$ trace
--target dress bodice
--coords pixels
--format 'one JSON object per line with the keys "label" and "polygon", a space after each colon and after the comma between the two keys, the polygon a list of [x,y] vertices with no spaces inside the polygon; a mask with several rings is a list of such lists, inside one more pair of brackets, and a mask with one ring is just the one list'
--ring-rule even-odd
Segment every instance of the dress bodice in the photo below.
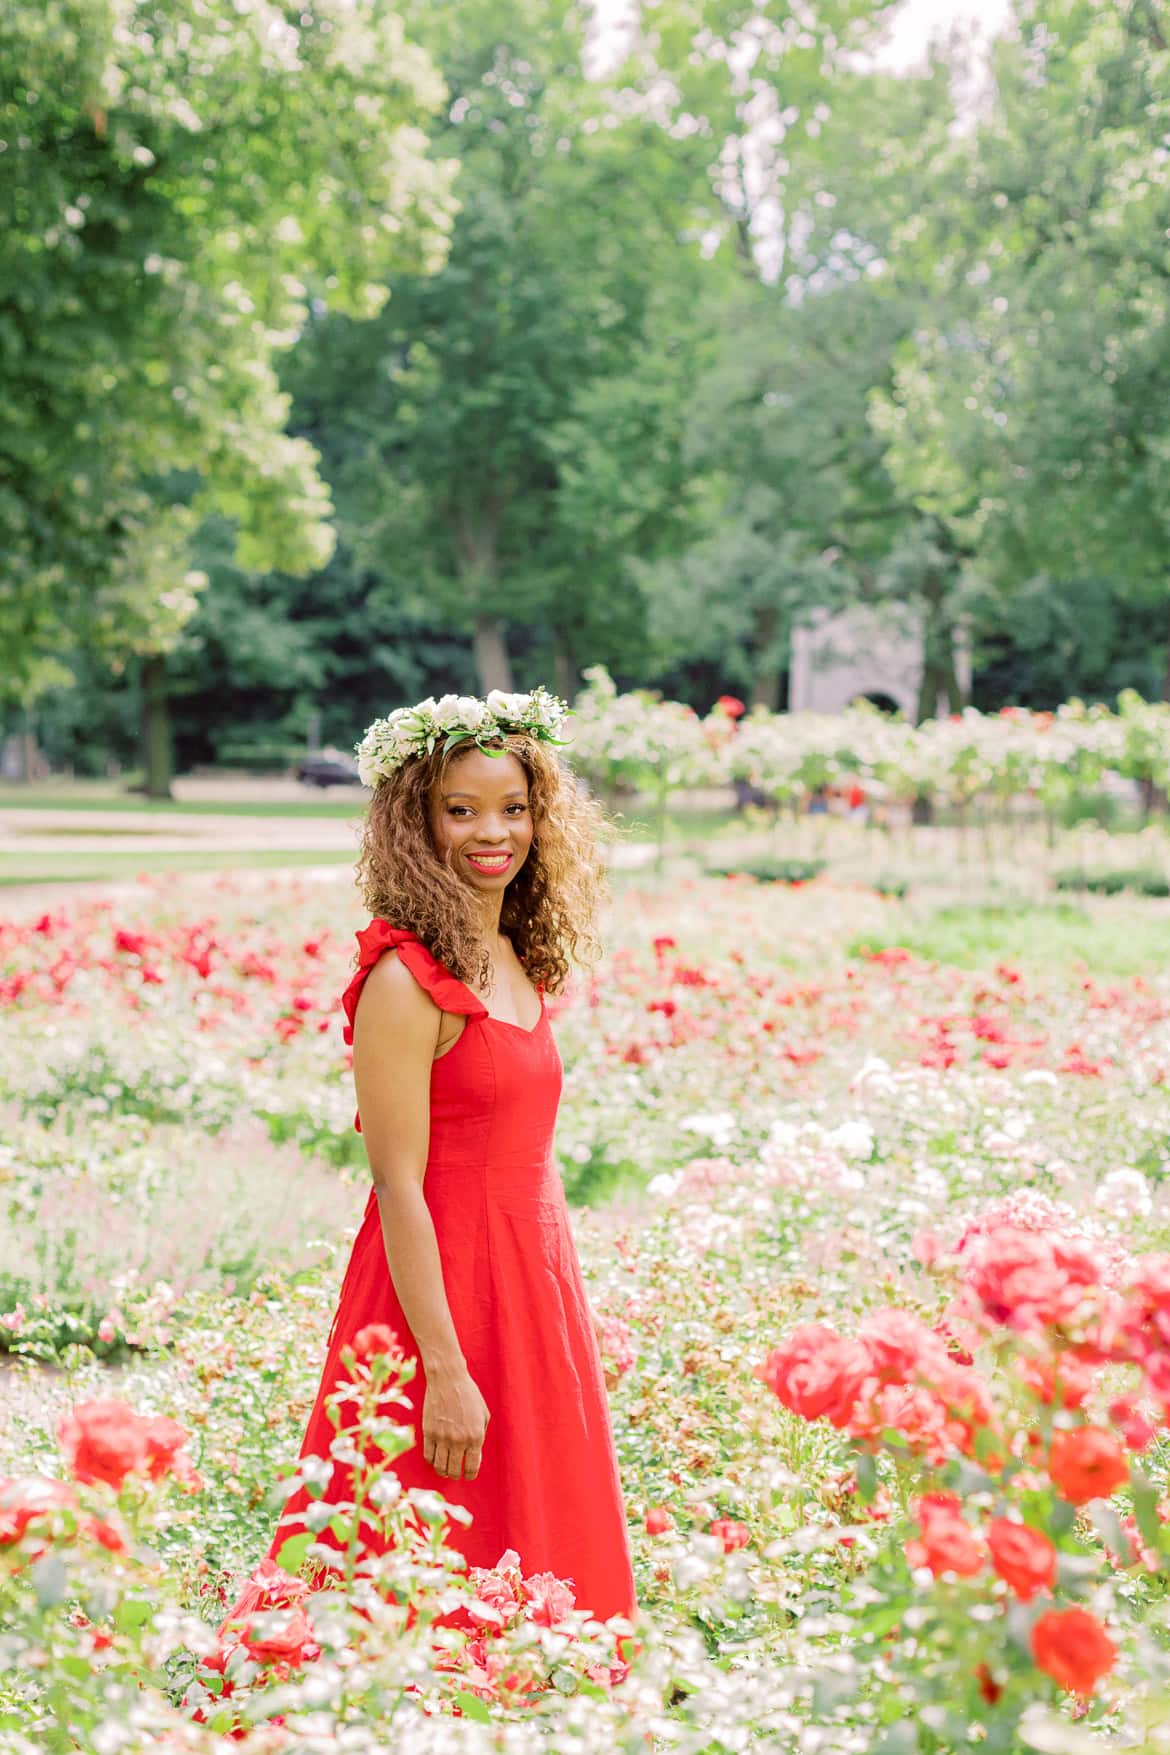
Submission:
{"label": "dress bodice", "polygon": [[358,934],[359,965],[344,994],[345,1040],[351,1044],[358,1000],[368,974],[382,955],[392,948],[441,1009],[468,1020],[456,1042],[432,1063],[430,1092],[430,1137],[427,1168],[428,1180],[447,1171],[491,1164],[494,1179],[551,1168],[553,1135],[563,1079],[563,1068],[542,996],[540,1020],[532,1030],[491,1016],[482,1000],[435,958],[415,934],[376,918]]}

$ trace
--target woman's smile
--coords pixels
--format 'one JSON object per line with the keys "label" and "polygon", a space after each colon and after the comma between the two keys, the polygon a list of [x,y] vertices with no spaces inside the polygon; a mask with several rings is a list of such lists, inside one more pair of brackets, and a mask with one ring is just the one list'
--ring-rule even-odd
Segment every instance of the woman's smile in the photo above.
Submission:
{"label": "woman's smile", "polygon": [[513,860],[512,852],[507,851],[488,853],[470,853],[465,856],[470,864],[477,870],[487,875],[496,875],[508,870]]}

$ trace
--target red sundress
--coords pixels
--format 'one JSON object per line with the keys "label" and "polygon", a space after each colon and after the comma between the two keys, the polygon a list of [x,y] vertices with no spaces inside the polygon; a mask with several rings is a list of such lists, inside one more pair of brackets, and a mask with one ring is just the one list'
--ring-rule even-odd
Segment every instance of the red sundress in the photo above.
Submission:
{"label": "red sundress", "polygon": [[[426,1381],[421,1361],[409,1389],[417,1442],[394,1465],[404,1487],[430,1487],[473,1513],[469,1528],[451,1522],[446,1539],[472,1565],[493,1567],[508,1548],[515,1549],[525,1574],[548,1571],[572,1582],[577,1606],[602,1619],[636,1612],[628,1533],[602,1369],[552,1142],[562,1083],[562,1065],[542,996],[540,1022],[531,1030],[490,1016],[481,1000],[441,965],[414,934],[377,919],[357,935],[361,963],[343,997],[348,1044],[364,979],[380,956],[391,948],[442,1010],[467,1017],[461,1037],[433,1063],[430,1090],[430,1137],[423,1192],[434,1223],[448,1302],[462,1350],[491,1415],[476,1479],[442,1478],[423,1458],[420,1420]],[[371,1191],[343,1282],[318,1392],[300,1454],[327,1456],[332,1435],[323,1400],[336,1385],[341,1350],[366,1323],[388,1323],[410,1356],[417,1352],[386,1263],[376,1198]],[[295,1518],[279,1527],[270,1552],[273,1560],[296,1527]],[[284,1517],[304,1510],[308,1498],[301,1492],[289,1498]]]}

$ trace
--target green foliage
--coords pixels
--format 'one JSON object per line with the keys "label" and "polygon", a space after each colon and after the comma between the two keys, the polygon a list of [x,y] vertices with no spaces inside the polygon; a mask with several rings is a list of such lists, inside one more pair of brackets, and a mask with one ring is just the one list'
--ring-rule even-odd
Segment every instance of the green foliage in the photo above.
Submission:
{"label": "green foliage", "polygon": [[1061,891],[1082,891],[1105,895],[1115,895],[1124,892],[1159,898],[1170,896],[1170,881],[1164,872],[1148,868],[1129,869],[1125,868],[1094,870],[1070,868],[1055,872],[1053,878],[1054,887]]}
{"label": "green foliage", "polygon": [[1007,618],[1017,588],[1053,600],[1051,614],[1060,621],[1059,597],[1070,575],[1105,578],[1115,594],[1164,606],[1167,497],[1167,362],[1162,340],[1170,288],[1164,267],[1170,200],[1163,141],[1167,123],[1165,6],[1077,0],[1018,0],[1020,31],[995,49],[995,99],[980,126],[952,139],[934,186],[954,190],[953,200],[932,200],[904,242],[909,273],[934,276],[938,308],[902,347],[891,386],[874,395],[874,419],[889,442],[888,463],[899,485],[944,519],[977,560],[988,590],[1005,596]]}
{"label": "green foliage", "polygon": [[721,690],[780,705],[793,627],[815,610],[898,603],[923,627],[927,661],[918,715],[958,703],[957,631],[971,636],[980,704],[1160,692],[1166,657],[1167,455],[1167,19],[1162,1],[1014,0],[987,89],[959,115],[968,48],[944,43],[926,70],[894,75],[861,54],[893,10],[892,0],[659,0],[629,20],[626,59],[595,74],[587,6],[559,0],[312,0],[271,33],[263,0],[138,5],[126,30],[120,0],[15,0],[0,20],[0,539],[7,557],[0,601],[0,712],[42,701],[33,729],[51,753],[91,773],[130,753],[145,691],[157,770],[164,765],[169,706],[180,763],[215,761],[232,746],[351,741],[377,712],[423,694],[544,679],[566,696],[592,663],[705,708]]}
{"label": "green foliage", "polygon": [[538,629],[539,656],[570,692],[580,649],[638,650],[638,595],[630,590],[629,561],[666,539],[684,489],[679,450],[682,406],[694,343],[687,293],[701,266],[695,244],[684,242],[685,206],[669,141],[651,121],[632,117],[617,126],[604,92],[582,80],[583,19],[559,0],[479,7],[450,1],[418,11],[410,27],[433,49],[450,93],[445,119],[433,132],[433,152],[460,161],[455,191],[459,206],[447,262],[438,273],[399,276],[382,314],[368,326],[334,314],[310,327],[289,373],[297,405],[322,447],[344,537],[370,581],[369,606],[441,617],[472,635],[481,686],[511,686],[508,624]]}
{"label": "green foliage", "polygon": [[116,652],[165,650],[191,613],[202,579],[187,557],[187,542],[201,515],[213,509],[232,521],[242,565],[305,571],[330,553],[329,503],[309,444],[285,432],[288,404],[275,379],[272,356],[295,339],[311,291],[352,312],[370,311],[381,295],[374,286],[400,267],[438,259],[450,173],[426,159],[414,127],[443,95],[436,73],[384,0],[369,0],[358,17],[342,0],[316,0],[278,28],[260,1],[196,0],[136,8],[132,30],[114,0],[19,0],[0,17],[0,234],[0,375],[3,379],[0,533],[7,577],[0,605],[4,699],[26,700],[63,675],[59,653],[82,640]]}
{"label": "green foliage", "polygon": [[1062,901],[1036,905],[1021,897],[1014,900],[956,905],[913,913],[898,926],[857,937],[850,948],[861,956],[885,946],[899,946],[924,959],[955,964],[964,968],[986,969],[999,960],[1037,968],[1053,961],[1080,959],[1094,976],[1143,975],[1163,957],[1164,925],[1152,911],[1144,929],[1131,913],[1121,916]]}
{"label": "green foliage", "polygon": [[828,862],[823,859],[784,858],[758,855],[732,862],[708,863],[707,871],[710,876],[727,877],[747,876],[764,883],[802,884],[812,881],[826,869]]}

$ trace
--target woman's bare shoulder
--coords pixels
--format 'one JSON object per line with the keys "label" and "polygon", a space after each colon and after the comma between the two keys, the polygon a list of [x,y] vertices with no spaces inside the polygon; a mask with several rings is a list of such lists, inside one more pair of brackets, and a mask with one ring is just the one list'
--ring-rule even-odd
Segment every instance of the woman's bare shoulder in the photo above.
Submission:
{"label": "woman's bare shoulder", "polygon": [[379,957],[366,978],[359,1000],[355,1020],[364,1013],[367,1019],[372,1016],[381,1024],[392,1024],[410,1029],[425,1026],[436,1028],[441,1013],[431,996],[413,976],[394,949],[388,949]]}

